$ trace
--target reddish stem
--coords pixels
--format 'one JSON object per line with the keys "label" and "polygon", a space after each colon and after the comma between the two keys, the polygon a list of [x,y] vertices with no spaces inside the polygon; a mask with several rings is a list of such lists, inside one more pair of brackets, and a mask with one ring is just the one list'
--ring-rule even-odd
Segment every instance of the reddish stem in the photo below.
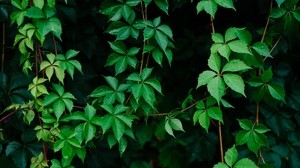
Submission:
{"label": "reddish stem", "polygon": [[16,110],[14,111],[13,111],[8,114],[2,118],[0,119],[0,123],[12,115],[18,111]]}

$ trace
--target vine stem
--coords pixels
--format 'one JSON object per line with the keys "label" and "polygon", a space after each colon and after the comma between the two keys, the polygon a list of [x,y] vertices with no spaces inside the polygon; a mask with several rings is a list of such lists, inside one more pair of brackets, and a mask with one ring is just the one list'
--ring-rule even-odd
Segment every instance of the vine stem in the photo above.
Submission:
{"label": "vine stem", "polygon": [[7,114],[7,115],[0,119],[0,123],[4,121],[6,119],[18,111],[16,110],[14,111],[13,111]]}
{"label": "vine stem", "polygon": [[[266,36],[270,21],[270,20],[269,16],[268,19],[267,19],[263,34],[261,40],[261,42],[264,42]],[[258,101],[256,104],[256,114],[255,123],[254,123],[255,125],[259,124],[259,118],[260,108],[260,104]],[[259,155],[257,161],[258,166],[260,163],[261,158],[263,158],[262,153],[260,148],[259,151]],[[275,48],[279,42],[280,41],[280,37],[270,51],[270,55],[271,53]],[[273,4],[273,1],[271,0],[270,4],[269,13],[271,13],[272,8]],[[261,75],[261,71],[259,68],[258,74]],[[263,60],[264,63],[267,58],[266,56]]]}
{"label": "vine stem", "polygon": [[[268,17],[264,30],[261,40],[261,42],[263,42],[265,38],[269,24],[270,20],[269,17]],[[271,0],[270,5],[269,14],[271,12],[273,4],[273,1]]]}
{"label": "vine stem", "polygon": [[218,125],[219,138],[220,148],[220,155],[222,163],[224,163],[223,145],[222,138],[222,130],[221,123],[219,120]]}
{"label": "vine stem", "polygon": [[[219,120],[218,124],[218,128],[219,140],[220,154],[221,162],[224,163],[224,154],[223,150],[224,151],[223,149],[222,130],[221,122]],[[216,33],[215,32],[214,20],[212,16],[210,17],[211,23],[211,25],[212,33]]]}
{"label": "vine stem", "polygon": [[1,67],[1,72],[5,71],[4,70],[4,66],[5,54],[5,23],[2,24],[3,29],[2,34],[3,32],[2,45],[2,51],[1,64],[2,64]]}
{"label": "vine stem", "polygon": [[212,33],[215,33],[215,30],[214,23],[212,15],[210,18],[211,22]]}

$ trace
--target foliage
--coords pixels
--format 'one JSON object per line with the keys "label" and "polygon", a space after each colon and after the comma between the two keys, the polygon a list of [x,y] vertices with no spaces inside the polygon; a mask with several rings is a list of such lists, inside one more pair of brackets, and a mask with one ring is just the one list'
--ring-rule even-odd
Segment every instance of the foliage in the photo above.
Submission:
{"label": "foliage", "polygon": [[300,7],[299,0],[247,0],[243,1],[223,0],[152,0],[106,0],[102,1],[90,0],[1,0],[0,5],[0,13],[2,25],[2,36],[0,84],[0,160],[2,167],[38,168],[107,167],[212,167],[216,168],[263,167],[300,167],[299,139],[300,113],[300,87],[297,69],[299,58],[298,46],[300,39],[299,29],[300,23]]}

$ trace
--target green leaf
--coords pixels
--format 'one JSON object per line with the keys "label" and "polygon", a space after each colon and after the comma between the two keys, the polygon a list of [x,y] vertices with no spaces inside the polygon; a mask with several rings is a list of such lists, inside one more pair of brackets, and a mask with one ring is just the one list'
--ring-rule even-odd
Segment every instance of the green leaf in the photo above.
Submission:
{"label": "green leaf", "polygon": [[116,91],[118,87],[118,81],[115,77],[107,76],[108,77],[104,77],[107,82],[111,87],[112,88]]}
{"label": "green leaf", "polygon": [[218,76],[209,81],[207,86],[208,90],[208,91],[212,97],[214,97],[217,101],[219,103],[221,99],[225,94],[225,84],[222,78]]}
{"label": "green leaf", "polygon": [[106,116],[102,117],[100,121],[102,121],[98,124],[100,124],[103,131],[103,134],[110,128],[112,127],[114,121],[114,117],[110,115],[104,115]]}
{"label": "green leaf", "polygon": [[168,7],[169,5],[167,0],[154,0],[155,4],[163,11],[167,14],[168,14]]}
{"label": "green leaf", "polygon": [[59,19],[55,17],[51,17],[50,19],[46,20],[45,19],[37,20],[36,25],[38,29],[42,36],[46,36],[49,32],[52,32],[57,38],[61,39],[62,30],[61,23]]}
{"label": "green leaf", "polygon": [[153,108],[154,108],[154,105],[155,101],[156,101],[154,92],[152,88],[147,85],[142,85],[142,95],[145,101]]}
{"label": "green leaf", "polygon": [[233,4],[232,0],[215,0],[216,3],[221,6],[225,8],[230,8],[236,10]]}
{"label": "green leaf", "polygon": [[5,153],[8,157],[9,156],[13,154],[15,152],[20,148],[23,146],[18,142],[14,141],[11,142],[10,141],[6,148]]}
{"label": "green leaf", "polygon": [[73,50],[71,49],[66,52],[66,56],[65,56],[67,60],[68,58],[68,60],[78,55],[79,53],[79,51]]}
{"label": "green leaf", "polygon": [[245,92],[245,85],[243,80],[240,75],[228,73],[229,74],[224,74],[223,77],[224,80],[227,86],[228,86],[233,90],[241,94],[246,97]]}
{"label": "green leaf", "polygon": [[269,48],[265,43],[261,42],[256,42],[258,43],[254,43],[252,46],[253,49],[259,54],[266,57],[272,57],[270,53],[270,49]]}
{"label": "green leaf", "polygon": [[235,163],[237,160],[238,156],[238,152],[236,148],[235,149],[235,145],[233,145],[233,147],[227,150],[225,154],[225,162],[229,165],[227,166],[232,167]]}
{"label": "green leaf", "polygon": [[127,53],[127,49],[125,45],[122,41],[117,41],[113,42],[108,42],[111,48],[116,52],[120,54],[125,54]]}
{"label": "green leaf", "polygon": [[219,162],[218,164],[214,165],[214,167],[212,168],[229,168],[228,165],[227,165],[224,163]]}
{"label": "green leaf", "polygon": [[163,55],[162,51],[156,48],[156,50],[155,48],[152,52],[152,55],[155,61],[161,66],[162,66]]}
{"label": "green leaf", "polygon": [[216,54],[211,54],[208,60],[208,64],[209,68],[219,73],[220,71],[221,61],[220,57]]}
{"label": "green leaf", "polygon": [[281,17],[287,13],[285,12],[287,12],[285,8],[273,8],[271,11],[270,15],[268,16],[271,18],[277,19]]}
{"label": "green leaf", "polygon": [[272,84],[268,84],[267,86],[270,93],[272,97],[278,100],[280,100],[284,102],[285,102],[285,91],[283,87],[278,84],[274,83],[270,83]]}
{"label": "green leaf", "polygon": [[50,94],[46,96],[43,102],[43,106],[47,106],[51,104],[58,99],[59,99],[59,96],[57,94],[51,93]]}
{"label": "green leaf", "polygon": [[64,147],[66,141],[61,139],[59,140],[58,140],[55,142],[53,148],[55,153],[56,152],[60,150]]}
{"label": "green leaf", "polygon": [[61,121],[68,121],[75,120],[88,121],[86,117],[83,112],[74,112],[69,115],[65,117],[61,118]]}
{"label": "green leaf", "polygon": [[250,132],[245,130],[241,130],[243,131],[239,131],[236,135],[235,137],[236,145],[242,145],[248,142],[250,134]]}
{"label": "green leaf", "polygon": [[243,158],[237,162],[234,166],[233,168],[246,168],[244,167],[251,168],[258,168],[258,166],[256,166],[254,162],[251,160],[247,158]]}
{"label": "green leaf", "polygon": [[96,109],[92,106],[88,104],[87,105],[84,110],[85,112],[85,116],[86,114],[87,119],[91,121],[95,115],[96,113]]}
{"label": "green leaf", "polygon": [[180,120],[175,118],[173,118],[169,119],[169,121],[170,125],[173,130],[182,131],[184,132],[181,121]]}
{"label": "green leaf", "polygon": [[199,122],[202,127],[206,130],[207,133],[208,131],[208,129],[210,125],[210,118],[208,114],[206,114],[208,113],[204,111],[200,113],[199,116]]}
{"label": "green leaf", "polygon": [[[45,18],[45,16],[43,10],[35,6],[34,6],[30,8],[29,8],[26,13],[25,16],[29,17],[30,18],[36,19]],[[37,0],[40,1],[42,0]]]}
{"label": "green leaf", "polygon": [[259,125],[255,125],[254,130],[255,131],[261,134],[265,133],[271,130],[269,129],[265,126],[261,124],[257,124]]}
{"label": "green leaf", "polygon": [[197,87],[195,88],[199,88],[201,86],[208,84],[211,79],[213,79],[217,74],[213,71],[207,70],[205,71],[204,71],[200,74],[199,74]]}
{"label": "green leaf", "polygon": [[228,60],[229,60],[229,57],[231,53],[231,51],[230,47],[226,44],[222,45],[222,46],[217,49],[219,50],[217,50],[219,54]]}
{"label": "green leaf", "polygon": [[122,155],[125,151],[127,147],[127,141],[125,137],[122,137],[119,142],[119,150],[121,157]]}
{"label": "green leaf", "polygon": [[164,24],[159,26],[158,25],[157,29],[160,30],[170,38],[173,39],[173,34],[171,28],[167,25]]}
{"label": "green leaf", "polygon": [[154,36],[155,32],[155,30],[154,29],[150,27],[146,27],[143,32],[144,40],[144,41],[149,39]]}
{"label": "green leaf", "polygon": [[168,118],[165,123],[165,129],[168,134],[174,137],[175,137],[171,126],[170,121]]}
{"label": "green leaf", "polygon": [[236,39],[238,37],[237,34],[237,28],[231,27],[233,28],[228,28],[225,33],[225,42],[227,43],[232,40]]}
{"label": "green leaf", "polygon": [[212,38],[213,42],[218,43],[224,43],[224,38],[222,34],[218,33],[212,33]]}
{"label": "green leaf", "polygon": [[239,121],[238,119],[239,125],[240,125],[242,129],[249,131],[252,129],[253,124],[250,120],[244,119],[240,119]]}
{"label": "green leaf", "polygon": [[279,8],[281,5],[281,4],[285,2],[285,0],[275,0]]}
{"label": "green leaf", "polygon": [[207,3],[204,4],[204,8],[205,12],[207,12],[213,19],[215,16],[215,14],[217,10],[217,3],[214,1],[210,1],[212,0],[208,1],[204,1]]}
{"label": "green leaf", "polygon": [[120,28],[119,27],[117,35],[116,40],[124,40],[128,38],[129,38],[129,37],[131,33],[132,28],[129,26],[125,26]]}
{"label": "green leaf", "polygon": [[205,9],[204,8],[204,7],[207,2],[205,1],[199,1],[197,4],[196,8],[197,10],[197,14],[198,14]]}
{"label": "green leaf", "polygon": [[155,37],[155,39],[157,43],[163,51],[165,51],[169,42],[167,35],[162,32],[163,31],[157,30],[154,35]]}
{"label": "green leaf", "polygon": [[229,41],[228,45],[231,50],[237,53],[248,54],[252,54],[249,51],[247,44],[248,43],[243,42],[245,41],[239,40],[235,40],[230,42]]}
{"label": "green leaf", "polygon": [[291,12],[293,16],[296,20],[300,22],[300,8],[298,7],[297,9]]}
{"label": "green leaf", "polygon": [[254,77],[250,78],[247,82],[250,86],[254,87],[258,87],[263,85],[264,83],[260,78],[256,77]]}
{"label": "green leaf", "polygon": [[120,142],[120,140],[122,137],[125,131],[125,127],[122,121],[116,118],[113,120],[113,122],[112,127],[114,135],[118,142]]}
{"label": "green leaf", "polygon": [[235,60],[231,60],[225,64],[222,70],[222,74],[224,72],[237,72],[247,70],[252,68],[248,66],[242,61],[237,59],[233,59]]}
{"label": "green leaf", "polygon": [[200,110],[204,110],[205,109],[205,105],[203,101],[199,101],[196,105],[196,108]]}
{"label": "green leaf", "polygon": [[161,87],[161,85],[158,80],[153,79],[149,79],[144,82],[144,83],[149,85],[153,88],[158,92],[161,94],[162,94]]}
{"label": "green leaf", "polygon": [[95,137],[96,130],[95,126],[91,124],[88,122],[84,124],[83,129],[83,136],[85,137],[86,141],[86,143],[91,140]]}
{"label": "green leaf", "polygon": [[263,72],[261,76],[261,80],[266,83],[272,80],[273,76],[272,67],[269,68]]}
{"label": "green leaf", "polygon": [[139,100],[142,95],[142,91],[143,87],[142,86],[144,85],[141,84],[137,84],[133,86],[132,89],[132,93],[137,102],[139,101]]}
{"label": "green leaf", "polygon": [[63,100],[60,99],[56,101],[53,103],[53,110],[55,115],[57,119],[58,120],[61,116],[65,110],[65,105],[63,101]]}
{"label": "green leaf", "polygon": [[234,108],[229,102],[223,99],[221,99],[221,103],[224,107],[229,108]]}
{"label": "green leaf", "polygon": [[44,0],[33,0],[34,5],[39,8],[42,9],[44,5]]}
{"label": "green leaf", "polygon": [[209,117],[219,121],[223,123],[222,111],[221,110],[219,107],[211,107],[207,109],[207,114],[208,112]]}
{"label": "green leaf", "polygon": [[67,160],[71,159],[73,154],[73,150],[72,146],[68,143],[65,143],[64,147],[62,149],[62,154],[63,158]]}
{"label": "green leaf", "polygon": [[152,72],[153,68],[145,68],[142,70],[141,77],[144,82],[148,77],[149,77]]}

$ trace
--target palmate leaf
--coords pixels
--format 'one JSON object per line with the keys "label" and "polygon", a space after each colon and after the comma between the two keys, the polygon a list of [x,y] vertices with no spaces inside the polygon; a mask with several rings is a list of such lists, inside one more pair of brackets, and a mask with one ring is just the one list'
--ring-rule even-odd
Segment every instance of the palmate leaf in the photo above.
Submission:
{"label": "palmate leaf", "polygon": [[45,37],[49,32],[52,32],[55,36],[61,40],[62,29],[60,20],[59,19],[55,17],[50,17],[52,18],[45,20],[47,19],[40,19],[36,21],[36,27],[38,28],[38,32],[42,34],[41,35]]}
{"label": "palmate leaf", "polygon": [[114,53],[110,54],[108,58],[105,66],[110,66],[115,65],[115,69],[116,75],[117,75],[123,72],[127,69],[128,66],[135,68],[137,64],[137,60],[135,56],[139,51],[139,48],[134,47],[127,50],[125,44],[118,42],[119,43],[113,42],[115,43],[110,43],[116,53]]}
{"label": "palmate leaf", "polygon": [[140,83],[134,84],[131,89],[134,99],[135,97],[136,102],[139,102],[139,100],[141,97],[153,108],[154,108],[154,104],[156,100],[154,89],[158,92],[162,94],[161,89],[160,82],[155,79],[148,79],[152,71],[152,69],[150,68],[146,68],[144,69],[143,69],[141,74],[139,75],[138,73],[134,73],[128,76],[127,80],[135,82],[142,82]]}
{"label": "palmate leaf", "polygon": [[74,50],[68,50],[65,56],[61,54],[57,55],[55,59],[59,61],[59,64],[62,69],[67,71],[73,80],[74,72],[75,67],[79,72],[83,73],[82,70],[82,68],[80,62],[74,59],[70,59],[78,55],[79,52]]}

